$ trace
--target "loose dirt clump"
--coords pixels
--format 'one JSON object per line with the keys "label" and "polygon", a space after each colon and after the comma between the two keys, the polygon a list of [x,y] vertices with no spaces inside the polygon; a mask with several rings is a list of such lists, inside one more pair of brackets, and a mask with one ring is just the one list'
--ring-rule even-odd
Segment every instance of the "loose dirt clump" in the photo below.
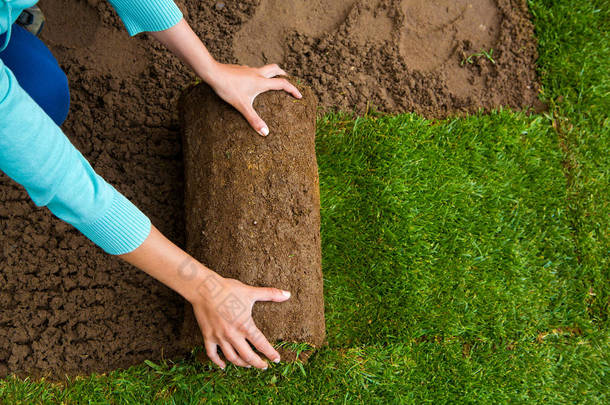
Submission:
{"label": "loose dirt clump", "polygon": [[[525,0],[401,0],[276,1],[272,0],[178,0],[179,7],[215,57],[223,62],[246,63],[279,62],[286,70],[312,86],[323,110],[344,109],[364,113],[371,106],[386,112],[417,111],[431,118],[507,105],[521,110],[536,104],[538,85],[535,73],[536,44]],[[60,376],[104,372],[144,361],[184,355],[178,339],[185,315],[183,299],[142,272],[104,254],[76,231],[33,205],[24,190],[0,173],[0,374]],[[99,0],[40,0],[47,22],[42,37],[67,73],[71,89],[71,113],[63,129],[99,173],[149,215],[154,224],[172,240],[184,247],[183,167],[176,101],[182,90],[196,78],[159,44],[141,35],[130,39],[108,2]],[[471,56],[486,51],[491,57]]]}

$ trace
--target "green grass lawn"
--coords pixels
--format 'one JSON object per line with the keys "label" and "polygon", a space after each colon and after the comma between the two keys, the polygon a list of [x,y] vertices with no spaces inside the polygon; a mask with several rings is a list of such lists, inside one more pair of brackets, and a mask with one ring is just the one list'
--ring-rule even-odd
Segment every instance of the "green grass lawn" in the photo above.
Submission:
{"label": "green grass lawn", "polygon": [[610,1],[532,0],[529,5],[534,15],[540,47],[539,71],[543,82],[542,98],[551,108],[541,116],[503,111],[435,122],[413,115],[352,117],[345,114],[328,115],[319,120],[317,145],[322,205],[322,235],[328,346],[317,352],[307,365],[291,364],[271,365],[267,372],[230,366],[225,370],[191,361],[144,364],[105,375],[77,379],[67,386],[10,378],[0,381],[0,397],[7,402],[123,403],[286,402],[442,403],[469,402],[509,403],[530,401],[558,403],[608,403],[609,366],[610,234],[610,119]]}

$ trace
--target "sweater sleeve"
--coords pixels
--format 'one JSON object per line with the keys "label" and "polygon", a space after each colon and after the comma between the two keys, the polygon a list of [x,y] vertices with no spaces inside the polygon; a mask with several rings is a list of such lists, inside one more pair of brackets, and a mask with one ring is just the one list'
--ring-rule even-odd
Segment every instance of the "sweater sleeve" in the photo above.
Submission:
{"label": "sweater sleeve", "polygon": [[173,0],[108,0],[115,10],[123,22],[130,36],[133,36],[141,32],[150,31],[161,31],[170,28],[179,22],[183,17],[182,13]]}
{"label": "sweater sleeve", "polygon": [[148,236],[151,226],[150,220],[144,214],[113,187],[102,179],[52,120],[19,85],[14,75],[0,60],[0,169],[24,187],[37,206],[45,206],[55,215],[73,226],[109,254],[125,254],[137,248]]}

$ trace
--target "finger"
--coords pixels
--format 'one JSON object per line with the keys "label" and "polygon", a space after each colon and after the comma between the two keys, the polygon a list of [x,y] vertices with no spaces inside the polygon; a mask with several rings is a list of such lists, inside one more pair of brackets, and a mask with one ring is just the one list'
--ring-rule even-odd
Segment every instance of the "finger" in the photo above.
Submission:
{"label": "finger", "polygon": [[269,130],[265,122],[259,116],[251,105],[249,105],[244,107],[242,113],[248,122],[252,127],[256,131],[262,136],[266,136],[269,134]]}
{"label": "finger", "polygon": [[205,342],[205,346],[207,355],[210,360],[224,370],[226,366],[226,365],[221,359],[218,354],[217,349],[217,344],[212,342],[208,339]]}
{"label": "finger", "polygon": [[[217,344],[210,339],[204,337],[204,344],[208,358],[224,370],[226,365],[220,358],[217,351]],[[203,335],[205,335],[204,330],[207,329],[203,326],[205,325],[204,319],[201,318],[199,311],[194,311],[195,317],[199,327]]]}
{"label": "finger", "polygon": [[277,76],[282,75],[286,76],[287,75],[285,71],[280,68],[277,64],[270,64],[259,68],[259,73],[263,76],[267,78],[271,78]]}
{"label": "finger", "polygon": [[276,78],[267,80],[267,90],[283,90],[294,96],[294,97],[299,99],[302,98],[302,95],[297,88],[288,81],[289,80],[279,78]]}
{"label": "finger", "polygon": [[220,345],[223,353],[226,359],[232,363],[238,366],[245,367],[251,367],[250,364],[240,357],[240,355],[236,353],[232,346],[227,342],[221,342]]}
{"label": "finger", "polygon": [[246,361],[253,366],[262,369],[267,369],[268,366],[266,362],[261,359],[252,349],[248,343],[243,337],[241,337],[231,340],[231,344],[236,348],[239,353],[240,357]]}
{"label": "finger", "polygon": [[276,363],[279,363],[280,359],[280,355],[275,348],[271,345],[267,339],[263,334],[256,326],[252,320],[248,327],[248,334],[247,339],[255,346],[257,350],[264,354],[267,358]]}
{"label": "finger", "polygon": [[253,287],[255,290],[254,296],[256,301],[265,301],[282,302],[288,300],[292,294],[288,291],[282,290],[276,288],[270,287]]}

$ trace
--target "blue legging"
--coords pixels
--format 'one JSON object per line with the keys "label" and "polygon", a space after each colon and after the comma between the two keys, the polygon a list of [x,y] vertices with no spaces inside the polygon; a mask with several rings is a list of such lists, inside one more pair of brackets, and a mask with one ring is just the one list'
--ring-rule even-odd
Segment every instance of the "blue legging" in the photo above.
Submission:
{"label": "blue legging", "polygon": [[[0,58],[3,62],[13,73],[21,86],[55,122],[57,125],[61,125],[65,120],[68,114],[70,99],[67,77],[50,51],[42,41],[19,25],[13,23],[10,41],[6,49],[0,53]],[[5,33],[0,38],[0,44],[4,43]]]}

